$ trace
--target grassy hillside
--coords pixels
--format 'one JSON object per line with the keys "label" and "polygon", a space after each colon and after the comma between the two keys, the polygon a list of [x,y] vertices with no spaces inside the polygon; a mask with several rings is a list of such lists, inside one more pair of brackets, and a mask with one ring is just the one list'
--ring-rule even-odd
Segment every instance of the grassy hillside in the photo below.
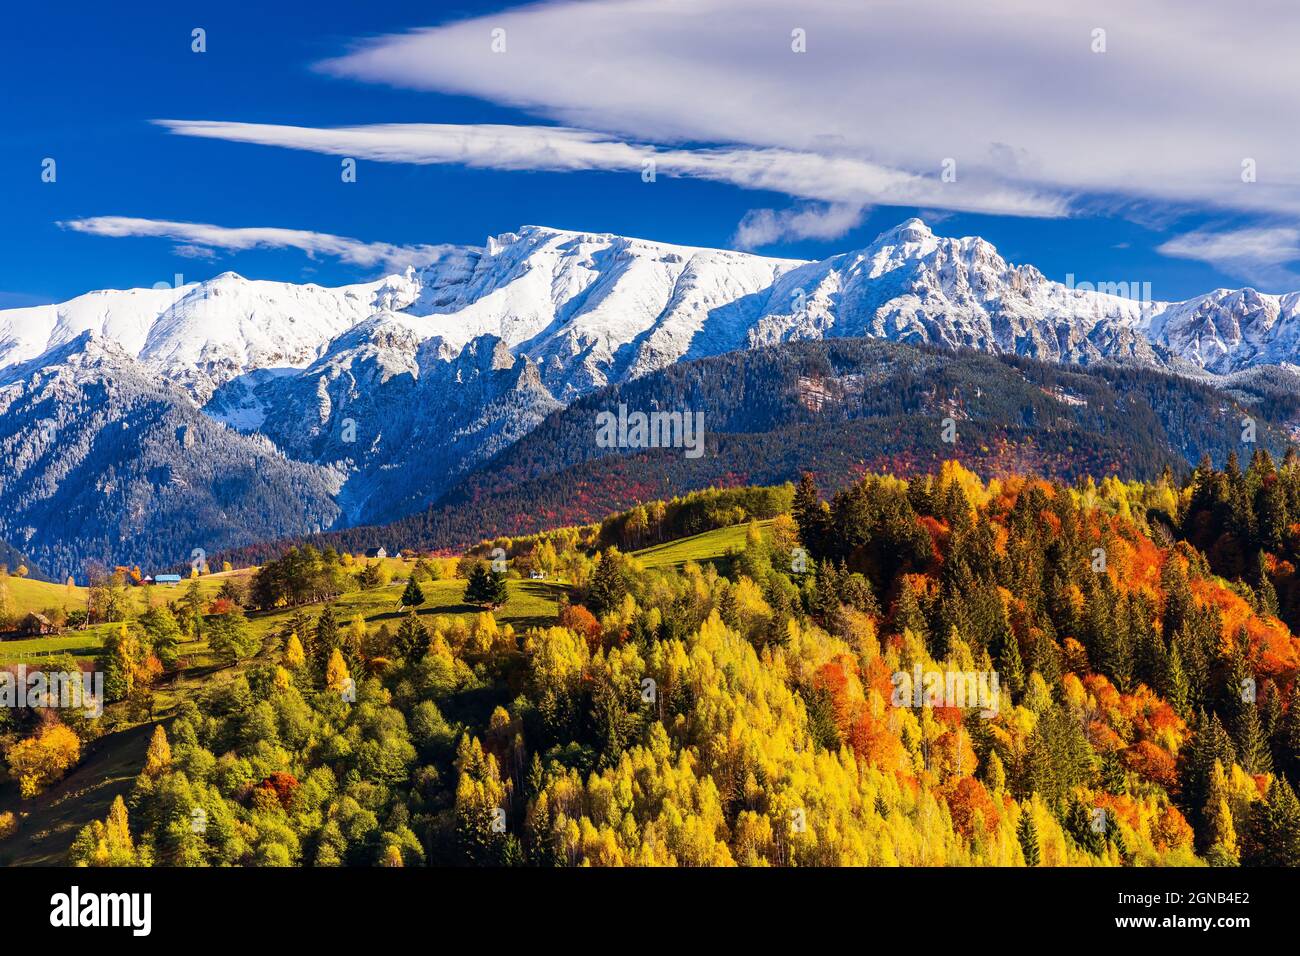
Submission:
{"label": "grassy hillside", "polygon": [[87,588],[74,586],[70,589],[64,585],[27,578],[8,576],[3,579],[3,584],[7,587],[11,604],[17,614],[22,615],[33,612],[39,612],[51,608],[67,608],[84,607],[88,592]]}
{"label": "grassy hillside", "polygon": [[[48,582],[33,579],[8,576],[2,580],[9,591],[10,601],[18,614],[43,611],[52,608],[72,609],[85,607],[89,592],[89,588]],[[233,578],[240,579],[250,577],[254,569],[242,569],[237,571],[208,574],[199,578],[201,592],[206,596],[214,595],[226,580]],[[180,584],[152,586],[156,601],[167,601],[176,599],[188,586],[188,580],[183,580]],[[144,590],[133,590],[138,599],[143,599]]]}
{"label": "grassy hillside", "polygon": [[[518,629],[551,624],[556,618],[558,600],[564,589],[558,584],[536,581],[510,581],[508,585],[510,599],[493,613],[501,624],[509,623]],[[335,614],[345,623],[360,613],[369,624],[376,626],[385,623],[395,629],[408,609],[398,609],[405,583],[401,582],[370,591],[356,591],[343,595],[334,605]],[[476,616],[483,609],[463,603],[466,581],[457,579],[420,584],[427,601],[417,611],[422,616]],[[262,635],[269,635],[282,628],[293,614],[289,609],[265,613],[250,612],[249,619],[256,632]],[[312,613],[319,612],[319,607],[307,608]]]}
{"label": "grassy hillside", "polygon": [[19,833],[0,843],[0,866],[66,866],[68,848],[78,831],[92,820],[105,817],[115,796],[127,796],[143,766],[154,723],[145,723],[105,735],[85,748],[81,763],[64,779],[32,800],[19,801],[16,787],[12,783],[0,787],[0,812],[13,811],[20,819]]}
{"label": "grassy hillside", "polygon": [[[92,658],[97,654],[111,625],[97,625],[81,630],[70,630],[61,635],[0,641],[0,665],[34,661],[47,655],[70,653],[80,659]],[[15,617],[58,609],[68,611],[86,608],[89,588],[9,576],[3,579]],[[205,598],[212,598],[229,578],[250,578],[253,568],[200,576],[200,590]],[[152,588],[152,599],[155,604],[177,600],[188,587],[188,580],[176,585],[157,585]],[[130,593],[136,610],[144,610],[146,599],[145,589],[133,589]],[[190,644],[184,649],[189,653],[207,649]]]}
{"label": "grassy hillside", "polygon": [[[97,655],[109,630],[118,625],[104,624],[55,636],[0,641],[0,665],[39,661],[41,657],[69,653],[79,659],[90,659]],[[400,582],[370,591],[357,591],[343,595],[335,605],[336,612],[344,622],[359,614],[375,626],[386,621],[395,628],[401,617],[398,608],[405,577],[413,563],[391,558],[388,563]],[[549,582],[518,581],[509,583],[510,599],[496,614],[499,621],[513,624],[517,629],[553,622],[561,586]],[[21,614],[57,607],[85,606],[87,588],[73,588],[71,597],[66,586],[37,581],[9,578],[11,597]],[[420,615],[475,615],[479,609],[463,603],[464,580],[450,580],[423,584],[427,601],[419,610]],[[253,612],[248,616],[255,633],[264,636],[278,631],[293,614],[289,609],[263,613]],[[250,570],[201,576],[200,588],[205,597],[214,596],[228,577],[252,575]],[[206,664],[207,642],[183,642],[180,653],[196,664]],[[188,581],[180,585],[154,587],[153,594],[155,604],[177,600],[188,586]],[[133,591],[140,610],[144,609],[144,590]]]}
{"label": "grassy hillside", "polygon": [[[6,575],[0,581],[7,588],[11,605],[18,616],[58,608],[69,610],[85,607],[90,592],[87,587],[57,583]],[[248,581],[256,571],[255,566],[224,572],[214,572],[199,577],[200,591],[206,598],[215,595],[226,581],[231,579]],[[155,602],[176,600],[189,587],[189,579],[183,579],[179,584],[153,585],[153,594]],[[415,563],[395,556],[377,562],[385,567],[393,579],[402,579],[409,575]],[[143,603],[145,593],[143,589],[133,589],[138,603]]]}
{"label": "grassy hillside", "polygon": [[[675,540],[634,552],[634,556],[649,569],[683,565],[689,561],[703,562],[724,557],[730,552],[740,552],[744,548],[748,527],[747,523],[713,530],[692,536]],[[758,523],[766,535],[772,521],[763,521]]]}

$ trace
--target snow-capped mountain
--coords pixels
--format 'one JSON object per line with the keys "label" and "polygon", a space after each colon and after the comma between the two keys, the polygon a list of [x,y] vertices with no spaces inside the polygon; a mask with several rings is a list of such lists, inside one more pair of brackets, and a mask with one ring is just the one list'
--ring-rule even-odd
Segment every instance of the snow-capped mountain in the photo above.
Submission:
{"label": "snow-capped mountain", "polygon": [[1218,290],[1183,302],[1166,304],[1152,310],[1142,329],[1148,337],[1191,364],[1215,373],[1223,374],[1262,365],[1300,365],[1300,293],[1269,295],[1247,288],[1239,290]]}
{"label": "snow-capped mountain", "polygon": [[86,331],[94,331],[206,402],[214,389],[258,370],[303,369],[326,353],[340,336],[380,312],[401,316],[420,340],[437,338],[453,353],[486,333],[543,367],[543,381],[562,398],[676,361],[781,340],[852,335],[956,345],[1065,361],[1132,360],[1157,364],[1182,361],[1216,373],[1295,360],[1300,352],[1300,295],[1220,290],[1182,302],[1141,302],[1101,292],[1079,291],[1048,280],[1033,266],[1008,264],[991,244],[977,237],[939,238],[918,218],[885,232],[866,248],[813,263],[528,225],[424,270],[339,288],[249,280],[232,273],[178,288],[92,292],[58,305],[0,311],[0,367],[26,362]]}
{"label": "snow-capped mountain", "polygon": [[[72,395],[82,379],[130,429],[142,406],[133,400],[114,404],[112,382],[150,383],[153,397],[209,428],[249,442],[323,482],[341,524],[391,518],[433,502],[467,472],[533,429],[546,415],[597,387],[632,380],[680,361],[790,340],[861,336],[1016,354],[1068,363],[1134,363],[1220,376],[1259,366],[1300,363],[1300,296],[1220,290],[1182,302],[1141,301],[1053,283],[1031,265],[1010,265],[983,238],[939,238],[918,218],[883,233],[863,249],[811,262],[531,226],[495,237],[425,269],[340,288],[248,280],[232,273],[178,288],[93,292],[59,305],[0,311],[0,433],[21,444],[14,417],[50,393],[44,370],[55,368]],[[43,473],[51,503],[74,482],[84,489],[102,477],[58,461],[61,440],[42,453],[55,459]],[[23,548],[41,536],[32,521],[6,522],[0,536]],[[10,508],[16,485],[0,484],[0,506]],[[0,453],[27,461],[34,452],[12,445]],[[318,524],[330,508],[315,508],[303,520]],[[57,419],[57,402],[40,414]]]}
{"label": "snow-capped mountain", "polygon": [[108,340],[176,384],[189,388],[202,401],[218,386],[243,373],[259,369],[305,366],[335,337],[382,308],[403,308],[417,300],[422,286],[412,273],[375,282],[336,288],[250,280],[229,271],[208,281],[176,287],[91,292],[61,304],[0,311],[0,368],[28,361],[87,332]]}
{"label": "snow-capped mountain", "polygon": [[85,575],[84,560],[167,565],[190,557],[196,547],[208,553],[246,542],[250,535],[269,537],[299,534],[334,524],[339,514],[336,500],[344,479],[336,470],[286,458],[265,436],[238,433],[205,416],[182,389],[159,378],[115,343],[87,331],[30,362],[0,370],[0,539],[15,545],[49,573]]}
{"label": "snow-capped mountain", "polygon": [[563,406],[541,382],[538,365],[511,352],[500,339],[485,334],[455,349],[438,338],[421,339],[408,319],[386,313],[366,321],[340,338],[328,353],[299,375],[269,379],[253,390],[259,407],[270,409],[258,429],[293,458],[334,464],[351,475],[340,501],[348,521],[357,522],[406,513],[427,504],[470,469],[532,430],[545,416]]}

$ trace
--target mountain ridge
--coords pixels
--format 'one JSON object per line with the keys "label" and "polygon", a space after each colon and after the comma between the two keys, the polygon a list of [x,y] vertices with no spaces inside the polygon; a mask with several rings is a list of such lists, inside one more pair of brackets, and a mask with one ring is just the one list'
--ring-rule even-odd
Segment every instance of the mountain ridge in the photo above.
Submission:
{"label": "mountain ridge", "polygon": [[[859,249],[814,261],[775,258],[598,233],[527,226],[449,255],[425,269],[337,288],[250,280],[229,272],[193,286],[85,294],[64,304],[0,312],[0,385],[15,422],[0,421],[0,452],[25,474],[32,454],[10,426],[40,429],[41,417],[16,397],[51,367],[78,403],[102,393],[123,426],[156,425],[156,402],[168,405],[177,422],[203,422],[204,440],[276,473],[274,488],[306,486],[308,506],[295,515],[292,500],[269,506],[238,535],[299,534],[322,528],[390,522],[430,506],[557,411],[605,387],[630,383],[683,362],[789,342],[863,337],[1087,366],[1154,368],[1236,387],[1251,374],[1277,392],[1293,391],[1292,362],[1300,356],[1300,293],[1272,297],[1252,290],[1222,290],[1177,303],[1140,301],[1051,282],[1033,265],[1012,265],[981,237],[940,238],[920,219],[908,219]],[[16,517],[28,507],[12,482],[0,486],[0,505],[13,515],[0,532],[57,573],[126,539],[110,515],[93,508],[94,526],[63,531],[69,541],[40,543],[37,527]],[[53,445],[41,481],[97,483],[78,463],[83,449],[65,454]],[[231,484],[209,474],[201,482],[213,501],[232,507]],[[96,362],[109,355],[122,385],[106,391]],[[166,496],[163,485],[136,482],[147,507]],[[81,500],[86,488],[49,488],[50,501]],[[132,471],[136,462],[102,459],[103,468]],[[178,447],[168,467],[183,468],[188,449]],[[200,543],[171,543],[181,555]]]}
{"label": "mountain ridge", "polygon": [[[0,368],[31,359],[90,327],[117,341],[136,357],[194,388],[199,401],[239,374],[267,368],[305,368],[352,328],[378,313],[404,314],[421,336],[459,349],[482,334],[493,334],[547,368],[548,387],[580,392],[593,384],[582,376],[631,378],[672,361],[792,338],[866,334],[898,340],[967,346],[1066,361],[1135,360],[1168,366],[1173,360],[1220,375],[1254,364],[1276,364],[1300,359],[1300,292],[1265,294],[1250,288],[1216,289],[1182,301],[1143,301],[1050,281],[1033,265],[1011,265],[982,237],[941,238],[917,217],[882,232],[867,246],[818,260],[780,258],[601,233],[525,224],[425,268],[336,288],[244,278],[229,271],[197,284],[165,288],[93,291],[59,304],[0,311]],[[1080,334],[1059,336],[1070,325]]]}
{"label": "mountain ridge", "polygon": [[[1102,370],[934,346],[839,338],[787,343],[681,363],[636,380],[598,390],[549,415],[527,435],[484,462],[432,505],[393,521],[338,529],[293,540],[355,552],[377,547],[458,551],[494,534],[517,536],[594,521],[643,501],[672,498],[699,488],[796,481],[804,470],[814,471],[831,491],[877,469],[908,476],[937,470],[946,458],[957,458],[985,478],[1024,472],[1071,481],[1083,474],[1153,480],[1167,467],[1180,474],[1207,453],[1217,462],[1260,446],[1279,456],[1295,435],[1285,424],[1294,413],[1295,380],[1279,396],[1273,383],[1242,382],[1238,396],[1175,374],[1133,366],[1105,375]],[[623,406],[636,409],[706,408],[706,455],[693,460],[680,448],[601,448],[593,439],[598,414]],[[279,555],[290,542],[264,542],[229,554],[235,563],[255,563]],[[1256,418],[1256,445],[1240,443],[1242,417]],[[943,440],[944,419],[952,418],[956,431],[952,444]]]}

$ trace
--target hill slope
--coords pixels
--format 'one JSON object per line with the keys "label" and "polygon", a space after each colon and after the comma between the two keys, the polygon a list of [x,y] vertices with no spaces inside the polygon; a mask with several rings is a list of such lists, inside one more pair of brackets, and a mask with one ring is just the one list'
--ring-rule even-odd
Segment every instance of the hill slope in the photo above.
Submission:
{"label": "hill slope", "polygon": [[[328,533],[316,539],[352,552],[367,547],[462,548],[492,534],[528,534],[554,526],[587,523],[636,503],[713,485],[778,484],[812,469],[827,487],[838,487],[873,469],[925,473],[952,456],[987,476],[1028,471],[1072,480],[1085,474],[1153,478],[1168,466],[1177,473],[1207,454],[1220,463],[1234,450],[1247,455],[1252,446],[1241,443],[1244,417],[1255,418],[1257,442],[1277,453],[1285,447],[1291,403],[1258,383],[1244,382],[1234,395],[1193,380],[1146,369],[1069,367],[1023,359],[859,339],[792,343],[685,363],[585,396],[547,418],[527,436],[488,462],[429,509],[391,524]],[[597,416],[622,405],[631,412],[661,410],[705,413],[705,453],[694,459],[680,449],[604,448],[597,442]],[[279,546],[263,546],[236,553],[245,562],[275,552]],[[955,442],[945,442],[945,419],[952,419]]]}
{"label": "hill slope", "polygon": [[286,459],[262,437],[239,434],[204,415],[174,385],[159,380],[112,343],[85,333],[40,362],[0,370],[0,537],[21,548],[56,579],[75,573],[83,580],[85,559],[155,568],[187,558],[195,547],[210,553],[223,547],[330,526],[339,512],[332,498],[338,487],[337,475],[319,466]]}

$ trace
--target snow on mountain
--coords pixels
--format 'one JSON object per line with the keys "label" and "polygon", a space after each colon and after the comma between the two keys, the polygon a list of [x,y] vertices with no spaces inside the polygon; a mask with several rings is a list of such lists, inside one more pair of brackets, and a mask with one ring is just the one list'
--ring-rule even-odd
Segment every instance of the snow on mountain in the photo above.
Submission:
{"label": "snow on mountain", "polygon": [[[325,489],[342,525],[395,517],[433,502],[466,474],[536,427],[546,416],[595,388],[640,377],[680,361],[790,340],[861,336],[975,349],[1070,363],[1134,363],[1220,376],[1300,362],[1300,295],[1219,290],[1181,303],[1142,301],[1050,282],[1032,265],[1011,265],[984,239],[937,237],[920,219],[909,219],[858,250],[810,262],[527,225],[422,270],[338,288],[249,280],[232,273],[180,288],[93,292],[59,305],[0,311],[0,387],[9,387],[8,412],[0,410],[0,436],[13,421],[25,380],[54,365],[79,408],[98,394],[129,429],[156,419],[159,402],[213,430],[207,442],[241,456],[247,434],[309,472],[273,467],[279,481],[310,487],[315,502]],[[112,376],[102,373],[109,354],[126,381],[150,380],[167,386],[154,403],[113,402]],[[97,479],[56,456],[42,475],[51,502]],[[50,540],[51,567],[65,566],[81,553]],[[37,544],[31,524],[0,529],[17,545]],[[139,501],[149,503],[167,496],[141,479]],[[0,508],[22,505],[15,486],[0,490]],[[94,458],[109,470],[126,468],[107,453]],[[214,487],[224,506],[236,501]],[[312,522],[330,510],[318,503]]]}
{"label": "snow on mountain", "polygon": [[15,543],[57,578],[75,572],[83,581],[87,558],[110,565],[122,562],[165,568],[189,557],[196,546],[208,552],[281,536],[305,533],[335,524],[340,511],[336,503],[343,479],[336,470],[289,459],[264,436],[239,434],[204,415],[180,388],[160,377],[115,342],[88,330],[32,361],[0,371],[0,539]]}
{"label": "snow on mountain", "polygon": [[1086,363],[1109,359],[1160,363],[1160,359],[1136,328],[1143,314],[1139,302],[1113,295],[1074,290],[1048,280],[1033,266],[1009,266],[989,243],[979,238],[948,239],[937,237],[917,218],[882,234],[868,248],[804,266],[782,277],[771,297],[771,307],[747,336],[751,346],[792,339],[834,336],[866,336],[1026,355],[1045,360]]}
{"label": "snow on mountain", "polygon": [[[257,405],[269,410],[258,429],[293,458],[331,464],[351,476],[339,499],[350,523],[406,513],[402,508],[416,509],[451,487],[461,475],[534,428],[546,415],[562,407],[542,382],[537,364],[515,354],[497,337],[485,334],[461,346],[450,346],[439,337],[423,338],[423,320],[382,312],[339,337],[328,352],[299,375],[266,379],[252,390]],[[224,400],[226,388],[213,401]]]}
{"label": "snow on mountain", "polygon": [[686,353],[698,336],[712,343],[709,353],[742,346],[744,327],[756,317],[774,280],[800,262],[626,238],[527,226],[490,240],[471,271],[456,285],[449,284],[431,320],[430,332],[454,348],[482,335],[491,335],[543,366],[543,380],[564,398],[671,363]]}
{"label": "snow on mountain", "polygon": [[1300,293],[1270,295],[1249,288],[1238,290],[1218,290],[1180,303],[1160,304],[1144,323],[1143,330],[1148,337],[1193,364],[1214,373],[1224,374],[1260,365],[1294,365],[1300,362]]}
{"label": "snow on mountain", "polygon": [[939,238],[918,218],[883,233],[868,247],[813,263],[530,225],[490,239],[482,249],[469,248],[425,270],[340,288],[249,280],[232,273],[180,288],[93,292],[59,305],[0,311],[0,367],[28,360],[88,330],[112,341],[205,402],[224,384],[261,370],[303,369],[335,347],[349,347],[340,337],[377,313],[402,315],[420,340],[437,338],[450,354],[486,334],[541,366],[542,379],[560,400],[688,358],[789,339],[860,335],[969,347],[1071,362],[1110,360],[1189,365],[1216,373],[1300,359],[1300,294],[1266,295],[1251,289],[1218,291],[1183,302],[1145,302],[1050,282],[1034,266],[1008,264],[983,238]]}
{"label": "snow on mountain", "polygon": [[26,362],[87,332],[111,341],[175,383],[190,389],[201,402],[217,387],[245,372],[276,367],[301,367],[311,362],[334,337],[382,308],[405,308],[418,298],[422,285],[413,272],[368,283],[337,288],[250,280],[229,271],[202,283],[172,288],[92,292],[61,304],[0,311],[0,367]]}

